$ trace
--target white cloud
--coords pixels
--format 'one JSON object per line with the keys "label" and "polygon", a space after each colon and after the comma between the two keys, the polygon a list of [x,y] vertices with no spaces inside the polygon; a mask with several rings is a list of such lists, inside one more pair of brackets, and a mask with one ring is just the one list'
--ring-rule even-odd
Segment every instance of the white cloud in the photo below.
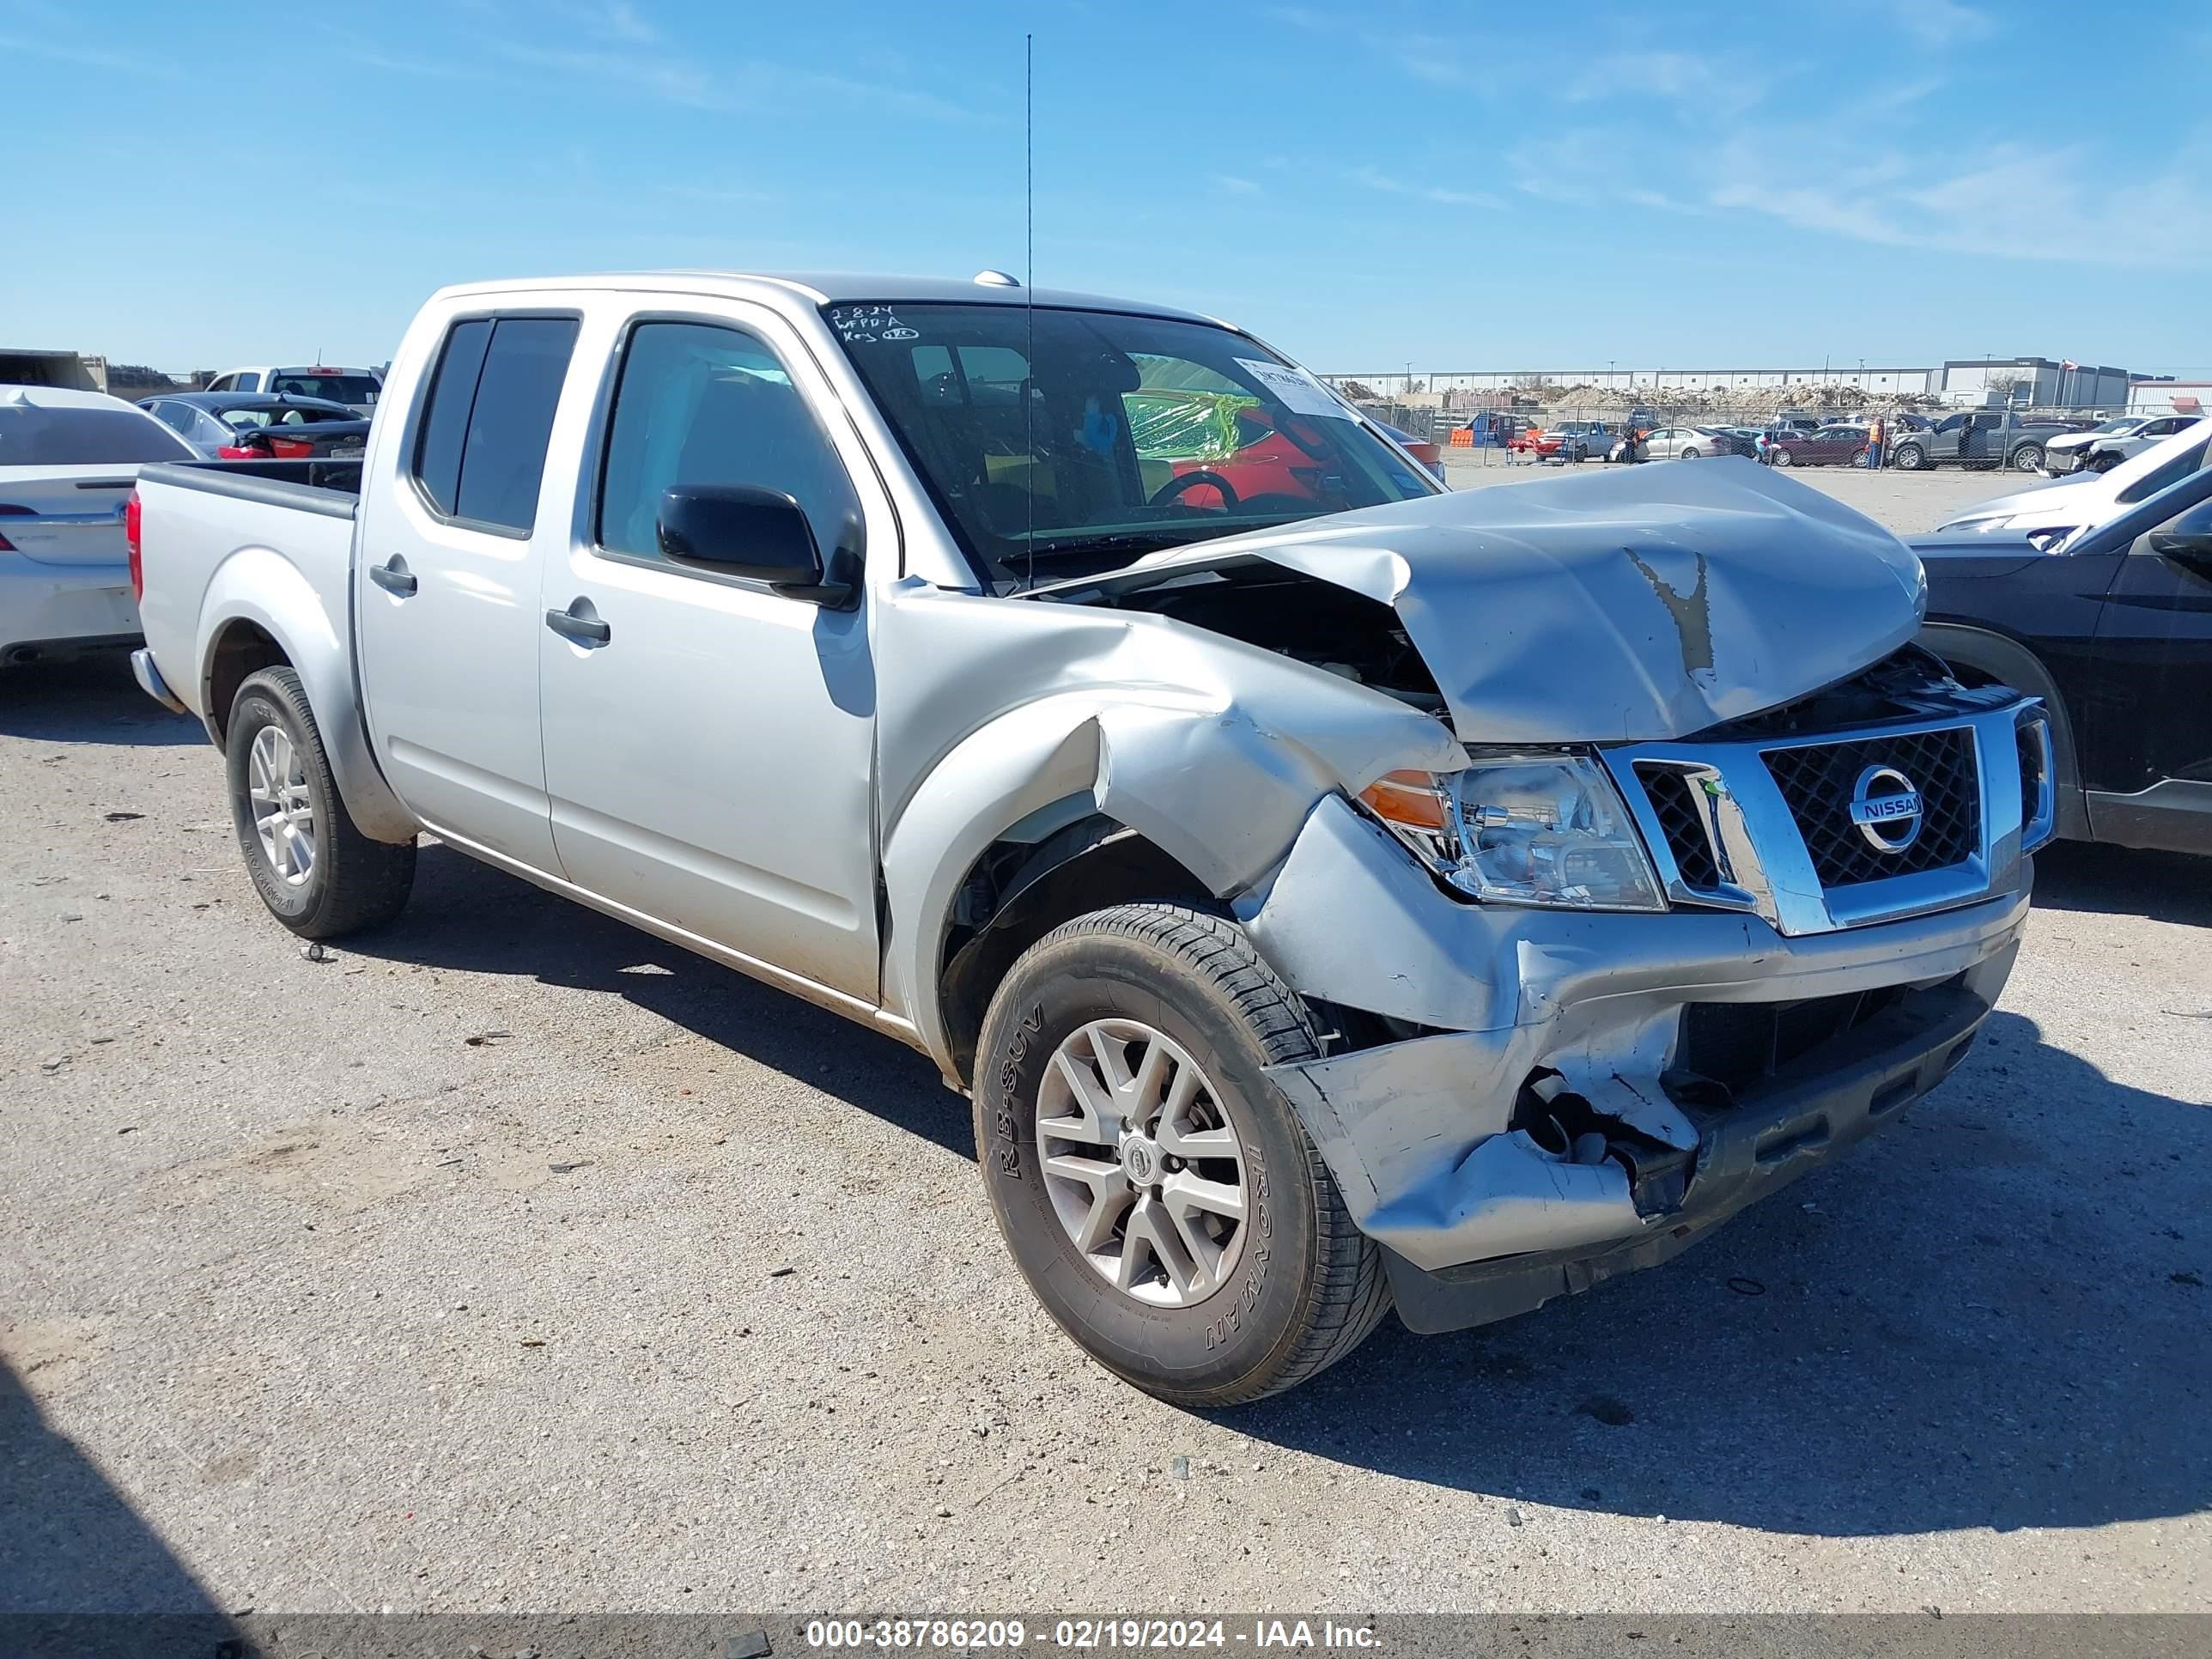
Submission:
{"label": "white cloud", "polygon": [[1893,9],[1900,27],[1924,45],[1936,50],[1987,39],[1996,31],[1996,21],[1987,13],[1955,0],[1894,0]]}
{"label": "white cloud", "polygon": [[1223,193],[1242,195],[1255,195],[1262,193],[1262,187],[1255,181],[1237,176],[1215,173],[1208,175],[1208,181],[1213,189]]}
{"label": "white cloud", "polygon": [[1564,94],[1570,101],[1583,102],[1640,97],[1684,106],[1700,112],[1747,108],[1764,96],[1768,81],[1735,54],[1708,57],[1678,51],[1659,50],[1608,53],[1589,62],[1569,81]]}
{"label": "white cloud", "polygon": [[1371,164],[1346,172],[1343,176],[1351,182],[1374,191],[1417,199],[1440,205],[1494,208],[1504,205],[1498,198],[1487,192],[1471,192],[1409,181]]}
{"label": "white cloud", "polygon": [[1880,245],[1999,256],[2010,259],[2140,267],[2193,266],[2212,257],[2212,194],[2204,186],[2212,145],[2202,138],[2175,151],[2161,169],[2117,182],[2089,157],[2075,149],[1999,145],[1947,171],[1931,171],[1924,156],[1909,168],[1896,156],[1875,157],[1856,173],[1822,182],[1784,181],[1752,166],[1758,147],[1732,147],[1729,179],[1710,191],[1712,208],[1758,214],[1802,229]]}

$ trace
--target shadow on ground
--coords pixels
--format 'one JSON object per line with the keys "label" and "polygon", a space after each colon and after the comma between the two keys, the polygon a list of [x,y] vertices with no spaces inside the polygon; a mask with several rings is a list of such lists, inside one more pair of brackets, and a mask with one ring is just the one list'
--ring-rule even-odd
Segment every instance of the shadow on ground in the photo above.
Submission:
{"label": "shadow on ground", "polygon": [[2033,1022],[2000,1012],[1969,1061],[1931,1097],[1853,1154],[1742,1215],[1672,1263],[1479,1332],[1418,1339],[1391,1322],[1362,1351],[1306,1389],[1232,1416],[1233,1425],[1262,1439],[1415,1480],[1556,1505],[1833,1536],[2072,1526],[2195,1514],[2212,1503],[2212,1386],[2204,1366],[2212,1109],[2116,1084],[2073,1054],[2044,1043]]}
{"label": "shadow on ground", "polygon": [[205,743],[207,732],[195,719],[171,714],[138,689],[125,653],[105,651],[76,659],[0,670],[0,735],[52,743],[143,746]]}
{"label": "shadow on ground", "polygon": [[[1852,1154],[1736,1219],[1673,1263],[1478,1333],[1416,1339],[1392,1322],[1353,1358],[1297,1392],[1224,1419],[1257,1438],[1413,1480],[1541,1504],[1835,1536],[2073,1526],[2193,1514],[2212,1504],[2212,1380],[2203,1364],[2212,1261],[2212,1109],[2114,1083],[2019,1016],[1997,1013],[1971,1057],[1935,1096]],[[973,1158],[969,1114],[923,1059],[896,1042],[437,847],[421,859],[417,902],[392,927],[349,944],[360,954],[609,992],[968,1158]],[[2169,889],[2125,857],[2057,874],[2046,902],[2075,907],[2156,898]]]}
{"label": "shadow on ground", "polygon": [[117,1487],[72,1441],[52,1428],[13,1366],[0,1361],[0,1650],[12,1655],[125,1659],[186,1653],[205,1659],[233,1630],[231,1622]]}
{"label": "shadow on ground", "polygon": [[[383,929],[344,941],[347,951],[362,957],[495,975],[520,975],[547,983],[610,994],[970,1160],[975,1155],[971,1115],[964,1099],[945,1088],[930,1060],[890,1038],[444,848],[430,845],[420,854],[414,898],[398,921]],[[637,974],[640,964],[664,971]]]}
{"label": "shadow on ground", "polygon": [[2196,926],[2212,926],[2212,860],[2171,853],[2144,851],[2072,842],[2055,842],[2036,856],[2035,906],[2039,909],[2141,915],[2153,920]]}

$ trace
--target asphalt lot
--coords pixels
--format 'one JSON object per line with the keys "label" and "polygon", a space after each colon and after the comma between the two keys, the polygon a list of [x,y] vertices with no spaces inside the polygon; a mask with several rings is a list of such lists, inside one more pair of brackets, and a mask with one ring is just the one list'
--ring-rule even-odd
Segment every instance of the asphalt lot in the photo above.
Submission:
{"label": "asphalt lot", "polygon": [[[425,850],[414,905],[396,926],[313,961],[261,911],[232,843],[216,755],[108,663],[0,677],[0,1609],[966,1609],[2201,1610],[2211,1608],[2212,884],[2191,860],[2066,848],[2044,860],[2033,933],[2002,1011],[1960,1073],[1896,1127],[1668,1266],[1480,1333],[1417,1340],[1391,1323],[1353,1359],[1288,1398],[1210,1418],[1161,1407],[1091,1367],[1037,1310],[1003,1256],[975,1175],[966,1107],[906,1049],[447,852]],[[1839,489],[1911,489],[1908,511],[1958,480],[1837,477]]]}

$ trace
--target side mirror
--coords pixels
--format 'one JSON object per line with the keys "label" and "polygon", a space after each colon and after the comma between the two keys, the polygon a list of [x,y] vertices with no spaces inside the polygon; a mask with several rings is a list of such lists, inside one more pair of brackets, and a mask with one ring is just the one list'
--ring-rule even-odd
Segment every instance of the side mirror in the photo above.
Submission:
{"label": "side mirror", "polygon": [[664,489],[657,520],[658,542],[664,556],[764,583],[786,595],[835,608],[850,602],[859,591],[860,536],[857,521],[848,519],[845,532],[826,562],[804,510],[789,493],[751,485],[678,484]]}
{"label": "side mirror", "polygon": [[2184,512],[2165,526],[2148,534],[2147,541],[2150,552],[2199,568],[2212,558],[2212,501],[2204,501]]}

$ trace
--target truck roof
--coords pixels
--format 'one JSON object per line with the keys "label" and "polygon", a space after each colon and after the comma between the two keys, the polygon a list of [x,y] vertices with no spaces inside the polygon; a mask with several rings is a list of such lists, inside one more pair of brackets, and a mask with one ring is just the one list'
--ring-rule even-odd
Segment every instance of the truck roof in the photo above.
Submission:
{"label": "truck roof", "polygon": [[858,273],[750,273],[723,270],[675,269],[502,280],[452,286],[439,291],[438,299],[583,289],[639,289],[724,295],[772,303],[798,301],[811,307],[846,302],[974,303],[1018,307],[1028,302],[1060,308],[1105,311],[1213,324],[1218,319],[1157,304],[1059,289],[1032,289],[963,279]]}

